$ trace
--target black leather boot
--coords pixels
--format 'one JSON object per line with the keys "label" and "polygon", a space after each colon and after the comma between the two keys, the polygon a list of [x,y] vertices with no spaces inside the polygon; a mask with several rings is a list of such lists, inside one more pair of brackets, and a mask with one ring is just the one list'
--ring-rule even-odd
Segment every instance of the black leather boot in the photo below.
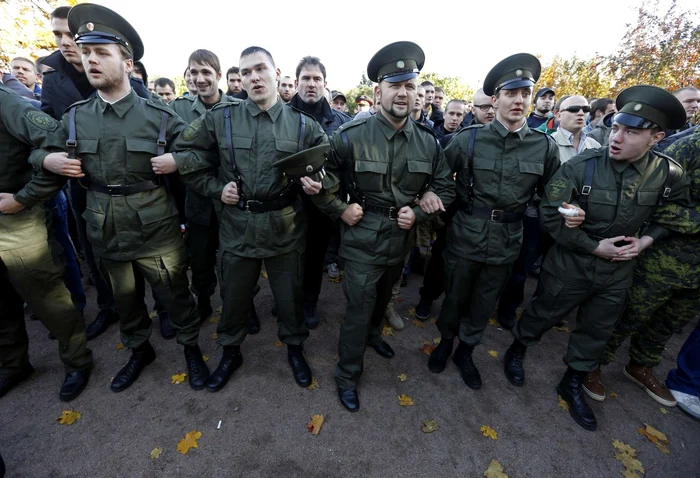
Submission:
{"label": "black leather boot", "polygon": [[509,382],[515,386],[522,387],[525,382],[525,377],[523,363],[526,353],[527,347],[515,339],[504,355],[504,373]]}
{"label": "black leather boot", "polygon": [[452,355],[453,345],[454,338],[447,338],[443,336],[439,344],[431,354],[429,358],[428,365],[430,371],[436,373],[440,373],[445,369],[448,358]]}
{"label": "black leather boot", "polygon": [[472,358],[472,354],[474,347],[468,345],[460,340],[459,344],[453,357],[453,362],[459,367],[461,375],[465,384],[470,388],[476,390],[481,388],[482,384],[481,378]]}
{"label": "black leather boot", "polygon": [[574,420],[583,428],[590,431],[596,431],[597,423],[594,413],[586,401],[582,385],[588,372],[583,372],[575,370],[569,367],[564,376],[556,388],[557,393],[569,404],[569,411]]}
{"label": "black leather boot", "polygon": [[99,312],[94,321],[87,326],[86,331],[87,340],[92,340],[105,332],[110,325],[119,321],[119,315],[114,309],[101,309]]}
{"label": "black leather boot", "polygon": [[260,333],[260,322],[256,310],[255,305],[253,300],[251,298],[251,306],[250,313],[248,321],[248,334],[254,335]]}
{"label": "black leather boot", "polygon": [[85,388],[89,380],[91,369],[67,373],[59,394],[59,399],[64,402],[70,401],[78,397]]}
{"label": "black leather boot", "polygon": [[4,378],[0,378],[0,397],[4,396],[7,393],[13,388],[22,382],[30,377],[35,371],[31,364],[27,363],[27,365],[17,373]]}
{"label": "black leather boot", "polygon": [[385,358],[391,359],[396,355],[390,345],[384,341],[383,341],[378,344],[371,347],[380,355]]}
{"label": "black leather boot", "polygon": [[135,382],[144,368],[155,360],[156,355],[154,350],[148,341],[139,347],[132,350],[132,355],[128,362],[117,374],[112,381],[110,389],[114,392],[120,392],[125,390]]}
{"label": "black leather boot", "polygon": [[189,384],[193,390],[200,390],[205,387],[210,376],[208,368],[202,356],[202,353],[198,345],[192,346],[185,346],[184,350],[188,371]]}
{"label": "black leather boot", "polygon": [[338,395],[342,405],[350,412],[355,412],[359,411],[360,407],[359,397],[356,390],[345,390],[338,388]]}
{"label": "black leather boot", "polygon": [[242,364],[243,359],[240,350],[240,346],[224,346],[221,360],[218,366],[210,376],[206,385],[208,391],[215,392],[223,388],[226,384],[235,370],[237,370]]}
{"label": "black leather boot", "polygon": [[294,345],[288,344],[288,360],[293,372],[295,380],[299,386],[306,388],[312,383],[312,373],[303,355],[303,345]]}

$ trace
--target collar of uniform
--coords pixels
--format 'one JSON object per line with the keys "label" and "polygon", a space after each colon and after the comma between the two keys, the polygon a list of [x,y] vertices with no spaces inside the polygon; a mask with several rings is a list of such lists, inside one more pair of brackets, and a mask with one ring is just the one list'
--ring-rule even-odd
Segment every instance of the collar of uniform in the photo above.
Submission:
{"label": "collar of uniform", "polygon": [[120,118],[124,116],[129,110],[138,100],[138,96],[132,88],[128,94],[122,98],[113,103],[109,103],[100,96],[98,91],[97,95],[99,108],[103,114],[108,106],[111,106],[115,112]]}
{"label": "collar of uniform", "polygon": [[[206,111],[206,107],[202,101],[199,95],[197,95],[192,103],[191,108],[192,110],[197,112],[201,115]],[[220,95],[219,103],[225,99],[225,95],[221,89],[217,89]]]}
{"label": "collar of uniform", "polygon": [[503,137],[507,137],[509,133],[517,134],[522,141],[530,130],[525,120],[523,124],[518,130],[512,132],[496,119],[494,119],[491,124],[491,128],[497,132]]}
{"label": "collar of uniform", "polygon": [[409,141],[412,134],[414,126],[412,121],[407,120],[403,127],[399,130],[398,130],[388,121],[384,115],[381,112],[375,115],[380,125],[380,129],[388,140],[390,140],[400,131],[403,131]]}
{"label": "collar of uniform", "polygon": [[[284,105],[278,95],[276,103],[267,110],[266,110],[274,124],[280,114]],[[246,107],[249,113],[253,116],[257,116],[263,112],[255,102],[254,103],[249,97],[246,101]]]}
{"label": "collar of uniform", "polygon": [[622,173],[629,165],[632,165],[639,174],[644,174],[648,164],[649,160],[649,152],[648,152],[638,160],[632,163],[628,163],[627,161],[617,161],[611,158],[610,158],[613,167],[618,173]]}

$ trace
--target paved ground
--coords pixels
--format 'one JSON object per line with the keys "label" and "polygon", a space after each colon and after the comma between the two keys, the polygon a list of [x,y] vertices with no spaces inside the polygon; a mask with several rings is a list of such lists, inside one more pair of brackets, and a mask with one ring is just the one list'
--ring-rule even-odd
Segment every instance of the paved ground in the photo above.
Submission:
{"label": "paved ground", "polygon": [[[433,324],[421,329],[407,321],[406,329],[387,339],[398,355],[389,361],[368,350],[360,389],[362,410],[354,415],[345,411],[338,402],[332,375],[335,362],[339,320],[345,310],[341,284],[325,283],[320,305],[322,322],[306,343],[307,356],[320,386],[313,391],[299,388],[292,379],[283,348],[276,347],[276,328],[270,315],[272,296],[265,280],[256,302],[263,324],[261,334],[249,337],[243,348],[244,364],[224,390],[216,394],[192,391],[186,383],[171,385],[171,376],[186,370],[180,346],[159,336],[156,319],[152,341],[159,357],[132,387],[119,395],[109,391],[110,380],[128,358],[128,351],[114,348],[119,343],[117,326],[91,343],[97,361],[88,389],[67,407],[56,398],[63,374],[55,346],[40,323],[28,321],[31,359],[37,375],[0,400],[0,451],[8,466],[8,477],[267,476],[408,476],[481,477],[493,459],[500,461],[509,477],[615,477],[624,469],[611,443],[617,438],[635,448],[648,478],[700,476],[700,425],[674,407],[664,414],[659,405],[622,375],[625,352],[604,372],[605,383],[618,397],[592,405],[600,422],[598,432],[583,431],[558,405],[554,387],[565,368],[561,360],[569,334],[552,330],[538,347],[530,349],[526,363],[528,385],[520,389],[511,386],[502,374],[502,357],[511,340],[510,333],[490,325],[474,356],[485,386],[476,392],[466,388],[452,363],[441,375],[429,373],[421,345],[439,335]],[[665,455],[636,431],[645,422],[668,434],[670,455]],[[204,323],[200,342],[213,370],[221,355],[213,338],[216,324]],[[691,326],[681,335],[674,336],[656,373],[664,378]],[[404,317],[414,304],[422,277],[412,276],[399,308]],[[193,429],[202,432],[198,447],[184,456],[177,451],[178,442]],[[82,418],[69,427],[54,420],[69,408],[82,413]],[[307,421],[318,413],[326,418],[319,436],[306,431]],[[440,430],[426,435],[420,430],[422,419],[436,420]],[[413,399],[414,407],[400,407],[396,397],[404,393]],[[498,434],[495,441],[479,432],[483,425],[491,426]],[[164,449],[159,459],[150,458],[154,448]],[[497,359],[488,354],[489,349],[500,353]],[[405,372],[405,383],[396,378]]]}

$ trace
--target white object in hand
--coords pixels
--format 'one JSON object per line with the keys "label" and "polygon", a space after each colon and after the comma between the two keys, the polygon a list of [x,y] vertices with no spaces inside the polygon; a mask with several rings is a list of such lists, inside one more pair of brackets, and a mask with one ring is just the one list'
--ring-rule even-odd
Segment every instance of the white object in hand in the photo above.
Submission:
{"label": "white object in hand", "polygon": [[571,217],[576,217],[580,214],[578,214],[578,209],[571,209],[565,208],[560,206],[557,210],[563,215]]}

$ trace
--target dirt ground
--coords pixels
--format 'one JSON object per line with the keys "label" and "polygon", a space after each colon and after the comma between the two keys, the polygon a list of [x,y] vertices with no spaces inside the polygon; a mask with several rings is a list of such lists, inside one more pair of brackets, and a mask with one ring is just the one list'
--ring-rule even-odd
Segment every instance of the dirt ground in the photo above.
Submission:
{"label": "dirt ground", "polygon": [[[509,477],[616,477],[624,470],[612,441],[619,440],[634,448],[648,478],[700,477],[700,425],[676,408],[665,410],[621,373],[627,358],[625,346],[604,373],[605,384],[617,396],[592,405],[599,422],[598,432],[582,430],[558,404],[554,388],[566,368],[561,359],[569,336],[565,331],[550,330],[539,346],[529,349],[526,361],[527,385],[521,389],[511,386],[504,377],[502,357],[512,340],[510,333],[490,325],[474,355],[485,384],[476,392],[465,386],[452,363],[442,374],[430,373],[421,345],[440,336],[434,324],[421,328],[411,322],[408,309],[416,305],[422,277],[411,275],[398,309],[406,319],[406,329],[386,338],[397,353],[390,361],[368,349],[359,390],[362,408],[359,413],[349,414],[339,403],[333,378],[340,318],[345,314],[342,285],[324,281],[320,305],[321,324],[306,342],[307,357],[319,385],[315,390],[300,389],[293,380],[284,348],[276,346],[276,326],[271,315],[272,297],[266,280],[256,302],[263,326],[260,334],[248,337],[243,347],[244,363],[223,391],[216,393],[191,390],[187,383],[172,384],[170,376],[187,371],[180,346],[160,337],[156,318],[151,341],[159,357],[129,390],[116,395],[109,390],[110,380],[128,359],[129,351],[115,348],[120,340],[117,325],[90,343],[96,364],[87,390],[69,405],[57,400],[63,373],[56,346],[39,322],[28,320],[31,361],[38,373],[0,400],[0,451],[8,467],[7,477],[157,477],[202,476],[213,477],[304,476],[479,477],[496,459]],[[206,322],[201,329],[200,343],[212,371],[221,356],[215,339],[216,323]],[[693,324],[670,341],[656,375],[665,377]],[[647,423],[668,435],[670,455],[664,454],[636,430]],[[184,455],[177,451],[178,442],[194,429],[202,433],[197,446]],[[83,417],[68,427],[55,421],[64,410],[79,411]],[[308,433],[306,424],[318,413],[326,418],[319,435]],[[440,429],[432,433],[421,432],[422,420],[435,420]],[[90,305],[85,314],[91,320],[96,314],[93,288],[88,288]],[[404,394],[413,399],[414,406],[401,407],[397,396]],[[497,432],[497,440],[482,435],[481,426],[488,426]],[[161,447],[161,457],[153,459],[150,452]],[[529,294],[536,282],[529,278]]]}

